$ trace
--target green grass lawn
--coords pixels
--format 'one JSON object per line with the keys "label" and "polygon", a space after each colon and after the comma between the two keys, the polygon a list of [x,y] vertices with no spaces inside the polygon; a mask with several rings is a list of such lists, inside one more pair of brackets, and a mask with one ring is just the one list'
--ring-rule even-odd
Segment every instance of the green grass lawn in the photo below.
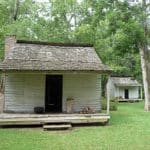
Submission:
{"label": "green grass lawn", "polygon": [[71,131],[63,132],[45,131],[32,129],[0,129],[0,150],[150,150],[150,112],[145,112],[143,109],[144,105],[141,101],[140,103],[120,103],[119,106],[118,111],[114,112],[111,112],[111,120],[107,126],[89,127],[80,128],[76,128]]}

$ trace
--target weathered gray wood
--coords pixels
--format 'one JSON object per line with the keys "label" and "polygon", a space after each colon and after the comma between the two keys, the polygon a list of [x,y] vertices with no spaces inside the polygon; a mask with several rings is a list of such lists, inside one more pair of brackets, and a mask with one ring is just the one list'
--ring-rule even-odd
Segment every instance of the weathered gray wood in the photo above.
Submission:
{"label": "weathered gray wood", "polygon": [[0,64],[0,70],[31,70],[35,70],[36,71],[41,70],[45,71],[50,70],[64,70],[64,71],[68,70],[73,71],[71,70],[82,71],[93,71],[91,72],[97,71],[100,73],[111,73],[112,71],[111,69],[102,63],[95,50],[92,46],[86,45],[72,44],[52,43],[44,42],[22,41],[18,40],[16,41],[15,37],[6,37],[5,44],[5,53],[7,54],[4,61]]}
{"label": "weathered gray wood", "polygon": [[72,124],[84,124],[97,123],[104,123],[108,121],[108,119],[107,119],[101,118],[103,119],[76,119],[71,121]]}
{"label": "weathered gray wood", "polygon": [[4,112],[3,111],[3,107],[4,99],[4,95],[1,91],[0,93],[0,113]]}
{"label": "weathered gray wood", "polygon": [[108,79],[107,86],[108,87],[107,90],[109,90],[110,96],[112,98],[119,98],[119,100],[124,99],[125,99],[125,89],[128,89],[129,99],[130,101],[130,99],[133,100],[141,99],[139,93],[139,89],[140,89],[142,85],[135,80],[130,77],[111,77]]}
{"label": "weathered gray wood", "polygon": [[67,124],[71,122],[69,120],[61,119],[62,120],[58,119],[57,120],[52,118],[51,120],[45,120],[42,122],[40,123],[44,124],[55,123],[59,124],[57,123],[62,123]]}
{"label": "weathered gray wood", "polygon": [[83,108],[88,107],[89,107],[95,110],[96,111],[100,111],[101,109],[100,98],[101,100],[101,76],[97,74],[65,74],[63,77],[63,110],[66,111],[67,111],[66,104],[67,106],[67,101],[65,100],[69,97],[71,97],[74,99],[73,104],[73,110],[74,112],[78,112],[82,110]]}
{"label": "weathered gray wood", "polygon": [[11,73],[11,74],[6,75],[5,90],[5,100],[4,111],[15,112],[33,112],[34,108],[35,107],[39,106],[44,107],[44,97],[45,91],[44,93],[45,85],[45,76],[41,74],[42,75],[30,74],[15,74]]}
{"label": "weathered gray wood", "polygon": [[101,117],[110,116],[104,113],[84,114],[75,113],[71,114],[62,113],[50,114],[31,114],[27,113],[29,114],[25,113],[27,114],[21,113],[4,113],[0,114],[0,119],[20,118],[55,118],[60,119],[58,118],[65,117],[63,118],[68,117],[97,117],[97,116]]}
{"label": "weathered gray wood", "polygon": [[[108,86],[108,84],[106,88],[107,88],[107,109],[106,110],[108,115],[110,111],[110,94],[111,96],[110,92],[111,94],[110,89]],[[110,75],[109,78],[108,80],[110,80]]]}
{"label": "weathered gray wood", "polygon": [[[5,96],[5,100],[4,111],[7,112],[33,112],[34,107],[41,106],[39,107],[44,107],[45,99],[45,91],[44,93],[45,87],[45,75],[43,74],[23,74],[11,73],[6,75],[6,83]],[[73,107],[73,111],[76,112],[82,111],[81,110],[86,107],[89,107],[96,111],[100,111],[101,109],[100,98],[101,100],[101,76],[97,74],[92,74],[84,73],[86,74],[80,73],[82,74],[63,74],[63,98],[62,102],[63,106],[62,107],[63,112],[66,112],[66,100],[69,96],[74,98]]]}
{"label": "weathered gray wood", "polygon": [[58,124],[60,125],[56,124],[57,125],[43,125],[43,129],[46,130],[44,129],[48,130],[52,129],[50,130],[57,129],[70,129],[72,127],[71,124]]}
{"label": "weathered gray wood", "polygon": [[102,123],[107,122],[110,118],[110,116],[109,115],[99,114],[85,114],[87,115],[81,114],[77,114],[79,115],[73,114],[69,114],[59,115],[61,114],[56,115],[52,115],[45,117],[45,115],[39,115],[39,117],[33,117],[34,115],[33,116],[21,117],[21,115],[18,119],[17,114],[15,115],[17,116],[9,115],[9,119],[7,116],[3,116],[3,118],[0,118],[0,126],[3,125],[35,125],[52,124],[61,124],[59,123],[67,124],[71,124],[88,123]]}

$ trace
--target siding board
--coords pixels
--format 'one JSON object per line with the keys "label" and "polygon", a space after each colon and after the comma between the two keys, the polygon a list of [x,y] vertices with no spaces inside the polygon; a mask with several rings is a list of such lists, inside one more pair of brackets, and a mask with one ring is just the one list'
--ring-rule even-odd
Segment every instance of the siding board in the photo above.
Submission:
{"label": "siding board", "polygon": [[5,100],[4,111],[15,112],[33,112],[34,107],[39,106],[44,106],[44,99],[45,91],[44,93],[45,87],[45,77],[44,75],[30,74],[8,74],[6,75],[5,90]]}
{"label": "siding board", "polygon": [[[43,74],[16,74],[11,73],[6,75],[5,90],[5,100],[4,111],[17,112],[33,112],[34,107],[39,106],[45,107],[45,75]],[[63,95],[62,102],[63,106],[62,107],[63,112],[67,111],[66,110],[66,101],[67,97],[73,97],[74,99],[74,111],[77,112],[81,111],[84,107],[90,107],[97,111],[101,110],[100,98],[101,100],[101,76],[96,74],[63,74]]]}
{"label": "siding board", "polygon": [[101,107],[100,103],[101,93],[101,76],[100,76],[96,74],[65,74],[63,77],[63,110],[66,111],[66,101],[67,97],[73,97],[74,99],[74,103],[73,107],[74,111],[78,112],[82,110],[85,107],[90,107],[95,110],[98,111],[100,111]]}

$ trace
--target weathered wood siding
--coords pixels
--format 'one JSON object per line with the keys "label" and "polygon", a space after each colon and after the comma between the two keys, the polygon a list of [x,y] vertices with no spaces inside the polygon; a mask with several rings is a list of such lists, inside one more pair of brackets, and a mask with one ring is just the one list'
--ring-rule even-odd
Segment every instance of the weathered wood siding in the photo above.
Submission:
{"label": "weathered wood siding", "polygon": [[107,86],[108,89],[109,87],[110,97],[113,98],[118,97],[122,97],[124,100],[125,96],[125,89],[128,89],[129,93],[129,99],[138,99],[139,97],[139,87],[132,86],[134,87],[131,86],[129,87],[130,86],[126,87],[125,86],[123,87],[115,86],[112,80],[110,79],[108,79]]}
{"label": "weathered wood siding", "polygon": [[[138,99],[139,97],[139,88],[137,87],[120,87],[119,89],[119,93],[117,93],[119,95],[117,96],[122,96],[120,97],[125,98],[125,89],[128,89],[129,93],[129,99]],[[117,89],[116,91],[117,92]]]}
{"label": "weathered wood siding", "polygon": [[138,99],[139,97],[139,87],[132,87],[134,88],[130,88],[129,91],[129,98]]}
{"label": "weathered wood siding", "polygon": [[88,106],[93,109],[97,111],[100,111],[101,107],[100,103],[101,95],[101,77],[100,75],[92,74],[64,74],[63,77],[63,110],[66,111],[66,101],[67,97],[73,97],[74,99],[73,109],[76,113],[77,112],[81,111],[84,107],[88,107]]}
{"label": "weathered wood siding", "polygon": [[7,74],[5,78],[5,98],[4,107],[4,111],[11,112],[33,112],[34,107],[39,106],[44,106],[45,100],[44,102],[45,92],[45,75],[31,74],[13,74],[9,73],[11,74]]}
{"label": "weathered wood siding", "polygon": [[[45,76],[47,75],[41,74],[15,74],[11,73],[6,75],[5,80],[5,96],[4,111],[7,112],[33,112],[34,107],[39,106],[45,107]],[[63,74],[63,90],[62,105],[62,109],[64,113],[66,110],[66,101],[67,97],[73,97],[74,99],[74,104],[73,108],[75,112],[78,112],[82,110],[82,108],[89,106],[91,108],[92,108],[97,111],[100,111],[101,107],[100,103],[101,95],[101,76],[96,74]]]}

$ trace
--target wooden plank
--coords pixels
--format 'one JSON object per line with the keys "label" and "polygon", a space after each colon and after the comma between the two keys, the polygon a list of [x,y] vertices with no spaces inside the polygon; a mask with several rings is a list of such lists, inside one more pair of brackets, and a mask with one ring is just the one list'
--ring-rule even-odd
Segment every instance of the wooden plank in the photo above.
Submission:
{"label": "wooden plank", "polygon": [[53,120],[43,120],[45,121],[41,122],[42,124],[55,123],[70,123],[72,121],[66,120],[59,120],[61,119],[57,120],[51,119]]}
{"label": "wooden plank", "polygon": [[79,117],[95,117],[104,118],[102,117],[106,118],[110,118],[110,116],[106,114],[102,113],[88,114],[17,114],[11,113],[13,114],[9,113],[4,113],[6,114],[2,113],[4,114],[0,114],[0,120],[3,119],[14,119],[12,118],[17,119],[27,119],[25,118],[32,119],[41,118],[45,119],[44,118],[48,120],[49,119],[64,120],[65,118],[76,117],[74,118]]}
{"label": "wooden plank", "polygon": [[5,115],[2,115],[0,119],[0,125],[31,125],[35,124],[39,125],[48,124],[62,124],[60,123],[66,124],[70,124],[91,123],[102,123],[107,122],[110,118],[110,116],[109,115],[101,114],[67,114],[43,115],[37,115],[33,114],[33,115],[26,114],[19,115],[16,114],[12,115],[6,115],[6,118]]}
{"label": "wooden plank", "polygon": [[41,122],[39,121],[9,121],[5,122],[0,122],[0,125],[41,125]]}
{"label": "wooden plank", "polygon": [[55,125],[43,125],[43,129],[70,129],[72,127],[71,124],[62,124],[58,125],[59,124]]}
{"label": "wooden plank", "polygon": [[97,74],[78,74],[79,75],[71,74],[65,74],[63,77],[64,81],[63,79],[63,110],[66,111],[66,99],[70,94],[74,99],[74,104],[73,109],[76,111],[80,111],[83,109],[81,108],[89,107],[93,108],[97,111],[99,111],[101,109],[100,100],[101,94],[101,90],[100,86],[97,85],[100,84],[100,80],[98,79],[97,78]]}
{"label": "wooden plank", "polygon": [[44,93],[45,77],[43,74],[39,75],[30,74],[8,74],[7,78],[6,76],[6,80],[5,99],[5,104],[4,109],[5,111],[20,112],[34,112],[34,107],[39,106],[44,106]]}
{"label": "wooden plank", "polygon": [[110,119],[75,119],[70,121],[72,122],[70,123],[75,124],[85,124],[85,123],[87,124],[90,123],[88,124],[93,123],[104,123],[108,121]]}
{"label": "wooden plank", "polygon": [[[37,120],[33,120],[27,121],[28,120],[24,121],[13,121],[9,120],[11,121],[6,121],[0,122],[0,125],[28,125],[33,124],[31,125],[36,124],[34,125],[38,124],[36,125],[45,124],[44,121]],[[110,119],[104,118],[100,119],[72,119],[68,122],[66,123],[76,124],[78,124],[83,123],[81,124],[88,123],[101,123],[106,122]],[[59,123],[53,120],[45,123],[48,124],[58,123],[57,124]],[[58,122],[61,123],[65,123],[63,122]]]}

